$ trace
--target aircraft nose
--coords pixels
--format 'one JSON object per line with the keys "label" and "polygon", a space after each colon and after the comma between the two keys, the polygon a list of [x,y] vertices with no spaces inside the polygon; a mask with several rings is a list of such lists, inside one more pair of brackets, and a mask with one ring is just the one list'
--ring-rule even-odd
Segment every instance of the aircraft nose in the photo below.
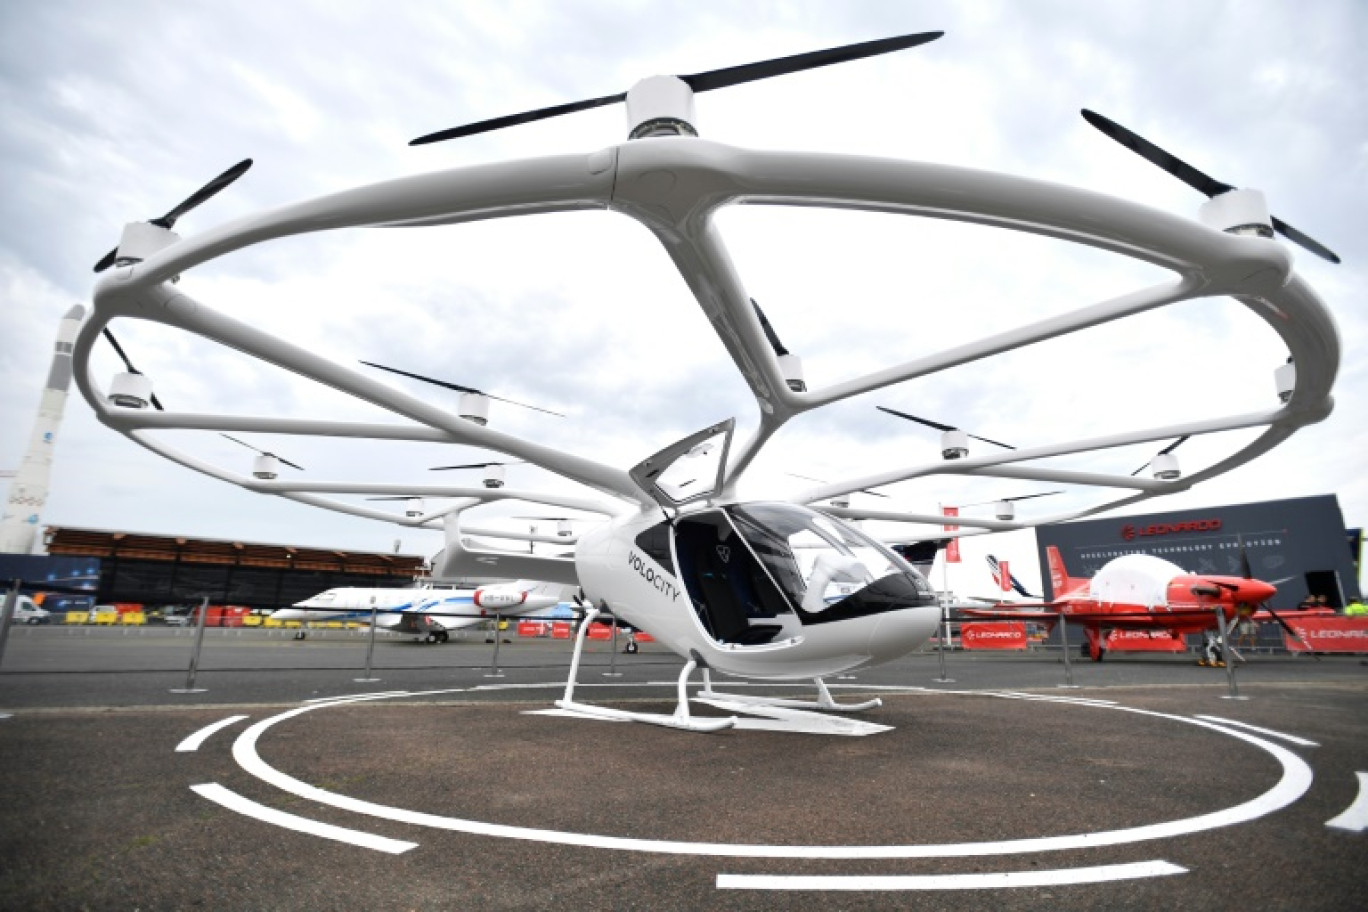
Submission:
{"label": "aircraft nose", "polygon": [[1268,583],[1258,580],[1246,580],[1241,584],[1240,600],[1256,604],[1267,600],[1277,593],[1276,587]]}

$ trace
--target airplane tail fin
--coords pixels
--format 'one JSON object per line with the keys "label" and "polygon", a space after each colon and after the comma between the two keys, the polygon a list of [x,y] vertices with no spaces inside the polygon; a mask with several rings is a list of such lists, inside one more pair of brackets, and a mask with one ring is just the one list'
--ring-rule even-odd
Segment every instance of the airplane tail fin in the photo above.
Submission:
{"label": "airplane tail fin", "polygon": [[1065,593],[1085,585],[1088,580],[1080,578],[1073,578],[1068,575],[1064,562],[1057,546],[1050,545],[1047,549],[1047,555],[1051,581],[1053,598],[1058,599]]}
{"label": "airplane tail fin", "polygon": [[[1021,582],[1017,579],[1015,575],[1009,573],[1009,581],[1011,588],[1023,597],[1030,599],[1036,599],[1040,597],[1029,592]],[[995,579],[1000,581],[1001,575],[1000,563],[993,554],[989,554],[986,558]]]}

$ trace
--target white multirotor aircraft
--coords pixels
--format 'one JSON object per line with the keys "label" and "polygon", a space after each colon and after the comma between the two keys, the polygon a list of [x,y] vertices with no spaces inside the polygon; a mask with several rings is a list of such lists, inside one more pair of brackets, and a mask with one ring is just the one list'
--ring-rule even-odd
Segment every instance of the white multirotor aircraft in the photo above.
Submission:
{"label": "white multirotor aircraft", "polygon": [[[179,464],[248,489],[387,522],[445,530],[446,549],[434,559],[433,575],[537,579],[578,586],[587,602],[647,631],[685,660],[675,712],[657,715],[590,706],[573,697],[581,635],[561,708],[575,715],[632,719],[696,730],[723,728],[733,720],[690,716],[685,685],[698,668],[711,691],[710,671],[776,680],[815,679],[820,709],[849,709],[833,701],[821,678],[897,658],[922,645],[943,616],[932,589],[907,562],[845,520],[875,519],[940,525],[941,514],[851,508],[848,494],[932,475],[984,476],[1123,490],[1083,509],[1026,519],[957,519],[976,532],[1015,529],[1087,515],[1177,491],[1243,464],[1329,414],[1340,341],[1327,308],[1294,269],[1291,251],[1271,238],[1275,228],[1305,247],[1308,239],[1271,217],[1259,192],[1222,187],[1196,221],[1091,191],[953,166],[851,155],[752,151],[700,139],[694,126],[694,93],[912,47],[940,37],[933,31],[686,76],[649,77],[624,93],[505,117],[424,137],[415,143],[453,138],[625,100],[630,139],[605,149],[480,165],[400,178],[282,207],[183,238],[170,231],[174,221],[245,171],[238,165],[160,219],[128,225],[94,294],[95,312],[76,340],[77,383],[102,422]],[[194,267],[243,248],[294,235],[361,226],[430,226],[594,208],[611,210],[640,224],[657,238],[697,300],[757,404],[758,427],[734,442],[734,420],[714,424],[625,470],[489,427],[489,395],[467,387],[459,411],[446,410],[193,299]],[[1282,401],[1269,409],[970,457],[968,434],[948,426],[942,437],[943,460],[820,485],[787,500],[743,501],[737,487],[766,444],[791,419],[847,399],[1176,303],[1209,296],[1230,296],[1273,329],[1294,361],[1274,373]],[[1170,271],[1173,280],[893,364],[832,385],[809,389],[799,358],[785,349],[743,282],[715,221],[719,211],[738,204],[817,207],[949,220],[1038,235],[1131,257]],[[122,373],[106,393],[90,374],[90,351],[101,330],[115,317],[154,320],[269,362],[392,412],[401,424],[147,411],[151,381],[143,374]],[[536,466],[587,488],[587,496],[553,495],[504,487],[280,479],[270,464],[245,477],[167,446],[158,432],[189,429],[467,445]],[[1236,429],[1259,429],[1251,441],[1207,468],[1183,477],[1169,451],[1148,478],[1038,466],[1033,462]],[[600,518],[576,535],[537,538],[574,548],[568,555],[526,553],[480,545],[466,513],[502,500],[518,500]],[[338,499],[338,495],[421,498],[425,507],[405,516]]]}

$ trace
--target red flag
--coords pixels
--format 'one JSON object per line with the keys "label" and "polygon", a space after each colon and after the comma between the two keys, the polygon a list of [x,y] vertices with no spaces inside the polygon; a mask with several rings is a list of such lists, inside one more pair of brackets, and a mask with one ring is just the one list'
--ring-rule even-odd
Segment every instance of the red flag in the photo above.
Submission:
{"label": "red flag", "polygon": [[1008,561],[1003,560],[998,562],[999,578],[999,584],[1003,592],[1010,592],[1012,588]]}
{"label": "red flag", "polygon": [[946,559],[947,563],[960,563],[959,541],[958,538],[953,538],[948,543],[946,549]]}
{"label": "red flag", "polygon": [[[958,507],[948,506],[942,507],[943,515],[947,517],[954,517],[959,516]],[[950,525],[948,524],[943,526],[944,531],[951,532],[958,531],[959,525]]]}

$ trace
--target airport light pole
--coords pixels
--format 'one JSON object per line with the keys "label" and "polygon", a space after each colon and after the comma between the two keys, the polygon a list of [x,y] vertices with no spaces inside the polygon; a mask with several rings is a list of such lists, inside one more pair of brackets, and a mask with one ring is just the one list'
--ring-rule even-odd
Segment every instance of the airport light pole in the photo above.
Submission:
{"label": "airport light pole", "polygon": [[365,677],[353,679],[359,683],[371,683],[381,680],[372,676],[372,661],[375,642],[377,621],[377,609],[375,596],[373,594],[370,598],[371,607],[369,640],[366,659]]}

